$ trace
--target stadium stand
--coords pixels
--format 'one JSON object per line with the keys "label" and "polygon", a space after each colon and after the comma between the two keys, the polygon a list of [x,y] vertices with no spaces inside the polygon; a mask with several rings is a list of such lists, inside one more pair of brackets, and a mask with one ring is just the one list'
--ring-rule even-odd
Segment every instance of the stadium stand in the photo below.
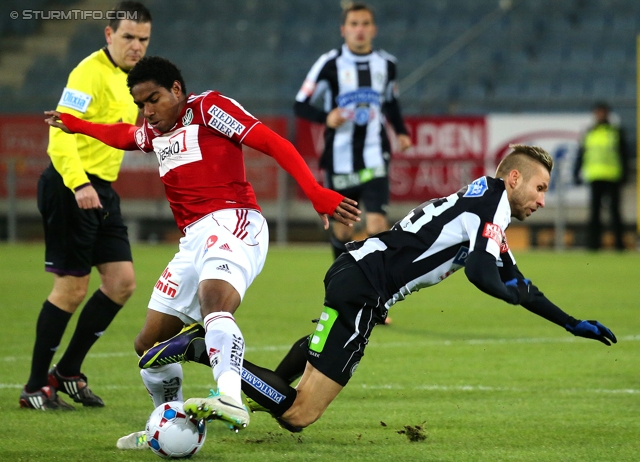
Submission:
{"label": "stadium stand", "polygon": [[[379,33],[375,43],[398,57],[401,80],[423,64],[427,63],[489,15],[495,14],[493,22],[411,87],[400,87],[404,114],[466,114],[538,112],[586,112],[595,100],[606,99],[621,117],[633,148],[636,144],[636,38],[640,31],[640,0],[513,0],[511,9],[495,12],[510,0],[422,0],[414,2],[398,2],[390,0],[369,0],[376,10]],[[213,88],[239,100],[253,114],[292,117],[293,99],[310,66],[320,54],[342,43],[339,31],[340,2],[297,0],[232,0],[209,2],[198,0],[148,0],[154,17],[153,36],[148,54],[160,54],[179,64],[192,93]],[[74,30],[63,58],[32,53],[31,62],[19,88],[0,85],[3,113],[36,113],[55,106],[70,69],[83,57],[103,44],[101,32],[105,25],[103,21],[84,21]],[[4,0],[0,6],[0,62],[9,45],[13,46],[21,40],[41,33],[43,21],[10,20],[9,12],[25,8],[20,0]],[[87,2],[30,0],[31,9],[59,7],[85,8]]]}
{"label": "stadium stand", "polygon": [[[583,111],[594,99],[607,98],[628,126],[635,143],[635,36],[640,30],[640,2],[633,0],[514,0],[512,9],[506,12],[488,29],[448,59],[412,88],[404,89],[405,113],[446,113],[454,106],[459,113],[530,111]],[[311,63],[319,54],[340,43],[338,31],[339,3],[298,0],[277,0],[266,2],[243,0],[220,2],[182,1],[178,9],[171,0],[154,0],[149,3],[154,13],[154,37],[149,53],[161,53],[180,64],[193,92],[214,87],[243,101],[255,113],[291,115],[291,101]],[[384,0],[371,0],[377,11],[380,32],[377,43],[399,57],[399,75],[406,76],[498,7],[498,0],[395,2]],[[3,103],[3,112],[29,112],[52,106],[71,65],[101,44],[99,31],[105,25],[98,21],[86,21],[73,35],[65,60],[51,60],[35,56],[21,88]],[[8,20],[10,10],[19,10],[17,0],[2,2],[0,17],[0,31],[3,37],[36,34],[42,21]],[[33,0],[33,9],[52,6],[49,0]],[[38,78],[46,73],[46,83]]]}

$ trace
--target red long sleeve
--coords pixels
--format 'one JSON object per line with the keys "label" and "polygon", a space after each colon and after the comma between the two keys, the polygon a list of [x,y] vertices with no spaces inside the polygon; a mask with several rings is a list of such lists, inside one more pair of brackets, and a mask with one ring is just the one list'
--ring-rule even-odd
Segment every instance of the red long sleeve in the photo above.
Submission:
{"label": "red long sleeve", "polygon": [[340,194],[319,185],[304,160],[292,144],[262,124],[256,124],[243,141],[245,145],[262,152],[274,158],[282,168],[292,176],[300,186],[312,203],[314,208],[318,213],[332,215],[345,197]]}
{"label": "red long sleeve", "polygon": [[89,122],[78,118],[70,114],[64,113],[60,113],[60,119],[71,132],[81,134],[92,137],[116,149],[129,150],[135,150],[139,149],[135,141],[135,133],[138,128],[137,126],[125,123],[106,124]]}

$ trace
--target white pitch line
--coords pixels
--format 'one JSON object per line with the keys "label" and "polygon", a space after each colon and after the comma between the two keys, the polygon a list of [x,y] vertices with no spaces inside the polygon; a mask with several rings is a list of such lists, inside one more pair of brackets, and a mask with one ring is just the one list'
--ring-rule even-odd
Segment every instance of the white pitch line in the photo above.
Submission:
{"label": "white pitch line", "polygon": [[[443,385],[420,385],[412,387],[407,387],[400,385],[385,384],[381,385],[373,385],[361,384],[360,387],[369,390],[397,390],[434,391],[448,391],[479,392],[502,392],[525,393],[539,392],[541,390],[536,390],[523,388],[509,387],[497,387],[477,385],[455,385],[451,386]],[[640,394],[640,389],[581,389],[574,388],[570,389],[562,389],[554,390],[559,393],[576,394],[592,393],[609,394]]]}
{"label": "white pitch line", "polygon": [[[430,384],[418,385],[411,387],[395,384],[378,384],[374,385],[362,384],[357,385],[362,389],[369,390],[428,391],[457,392],[491,392],[524,393],[529,394],[541,391],[538,389],[534,389],[511,387],[499,387],[476,385],[440,385]],[[551,387],[543,392],[553,391],[566,394],[621,394],[623,395],[640,394],[640,389],[581,389],[575,388],[554,390]],[[144,387],[141,382],[139,385],[101,385],[99,389],[120,390],[138,390],[144,393]],[[24,384],[16,384],[0,383],[0,389],[22,389]],[[206,389],[215,386],[211,383],[205,384],[189,384],[189,388],[193,388]]]}
{"label": "white pitch line", "polygon": [[[520,344],[540,344],[571,343],[588,340],[583,338],[573,337],[556,337],[552,338],[534,338],[488,339],[448,340],[426,340],[411,342],[387,342],[375,341],[368,344],[368,348],[382,348],[386,349],[395,348],[403,348],[427,346],[485,345]],[[288,351],[292,345],[266,345],[264,346],[249,346],[244,350],[249,353],[254,352]],[[97,359],[105,359],[121,357],[137,357],[133,351],[125,352],[121,351],[120,352],[102,353],[89,353],[87,357]],[[0,357],[0,362],[30,361],[31,356],[8,356]],[[617,338],[621,342],[640,341],[640,335],[630,335]]]}
{"label": "white pitch line", "polygon": [[[432,340],[412,342],[370,342],[367,347],[400,348],[405,348],[411,346],[443,346],[466,345],[474,345],[527,344],[542,344],[565,343],[572,343],[586,340],[590,341],[592,340],[576,337],[557,337],[552,338],[535,338],[485,339],[451,340]],[[630,335],[617,338],[619,342],[636,341],[640,341],[640,335]]]}

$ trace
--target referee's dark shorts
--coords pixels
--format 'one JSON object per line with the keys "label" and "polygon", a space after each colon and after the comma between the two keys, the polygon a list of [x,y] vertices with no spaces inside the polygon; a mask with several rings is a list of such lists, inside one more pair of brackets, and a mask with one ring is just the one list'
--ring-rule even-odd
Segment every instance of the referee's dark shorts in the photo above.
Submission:
{"label": "referee's dark shorts", "polygon": [[325,278],[325,307],[320,318],[315,332],[310,336],[307,357],[309,363],[326,376],[338,383],[345,386],[357,368],[372,330],[376,324],[383,324],[386,316],[386,309],[381,305],[382,301],[350,253],[342,253],[335,261],[328,271]]}
{"label": "referee's dark shorts", "polygon": [[123,221],[120,209],[120,199],[110,183],[88,173],[89,180],[96,191],[103,208],[99,209],[79,209],[73,191],[66,187],[60,175],[50,163],[38,180],[37,204],[43,220],[45,239],[45,270],[60,275],[84,276],[90,273],[92,267],[103,263],[127,261],[132,261],[132,255],[126,227]]}

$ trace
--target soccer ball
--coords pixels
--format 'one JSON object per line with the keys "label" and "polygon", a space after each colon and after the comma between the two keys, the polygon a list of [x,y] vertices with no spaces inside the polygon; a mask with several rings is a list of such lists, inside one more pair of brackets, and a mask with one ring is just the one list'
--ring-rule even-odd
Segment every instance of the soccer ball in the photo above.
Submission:
{"label": "soccer ball", "polygon": [[206,436],[206,426],[204,421],[196,421],[183,410],[183,402],[177,401],[171,401],[158,406],[151,414],[146,425],[146,433],[147,443],[154,453],[165,458],[175,458],[188,457],[197,453],[203,446]]}

